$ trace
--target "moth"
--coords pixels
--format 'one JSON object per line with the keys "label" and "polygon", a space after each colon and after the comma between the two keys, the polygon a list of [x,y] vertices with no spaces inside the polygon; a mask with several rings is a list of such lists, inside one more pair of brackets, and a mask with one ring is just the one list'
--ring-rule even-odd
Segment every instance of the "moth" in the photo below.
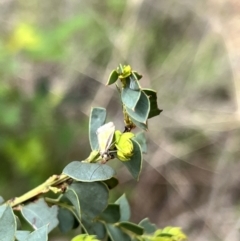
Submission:
{"label": "moth", "polygon": [[100,154],[103,159],[104,163],[113,158],[113,156],[110,152],[109,150],[111,146],[113,139],[115,131],[115,126],[113,122],[109,122],[98,128],[96,132],[98,140],[99,146],[99,150]]}

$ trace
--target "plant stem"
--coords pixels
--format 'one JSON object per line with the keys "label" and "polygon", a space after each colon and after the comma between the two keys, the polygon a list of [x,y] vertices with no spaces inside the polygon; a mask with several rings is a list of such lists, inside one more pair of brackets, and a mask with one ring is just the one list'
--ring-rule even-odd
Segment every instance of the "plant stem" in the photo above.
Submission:
{"label": "plant stem", "polygon": [[19,197],[16,197],[9,200],[5,203],[13,207],[14,207],[25,202],[38,196],[41,194],[49,192],[51,189],[51,187],[55,187],[60,185],[71,179],[71,178],[64,174],[60,174],[62,175],[54,175],[48,178],[45,182],[33,189]]}

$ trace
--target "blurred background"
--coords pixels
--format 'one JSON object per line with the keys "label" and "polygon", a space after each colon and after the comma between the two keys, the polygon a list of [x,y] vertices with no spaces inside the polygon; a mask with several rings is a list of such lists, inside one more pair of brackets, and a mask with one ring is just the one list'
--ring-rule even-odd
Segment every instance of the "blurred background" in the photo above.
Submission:
{"label": "blurred background", "polygon": [[[61,173],[62,169],[71,161],[86,158],[90,150],[88,139],[88,119],[91,107],[101,106],[108,109],[108,120],[114,121],[118,129],[123,129],[122,116],[119,100],[114,86],[109,87],[105,86],[109,73],[120,63],[129,64],[142,75],[141,86],[157,89],[159,106],[164,112],[149,121],[149,130],[146,134],[148,141],[148,152],[144,157],[144,167],[139,183],[135,181],[121,164],[114,162],[121,183],[112,194],[111,200],[115,200],[125,191],[131,203],[133,221],[138,222],[147,216],[160,227],[169,226],[180,226],[189,235],[189,240],[200,241],[240,241],[240,235],[240,161],[240,17],[240,2],[233,0],[185,0],[181,1],[169,0],[129,0],[81,1],[53,0],[49,1],[29,0],[0,0],[0,171],[0,194],[6,199],[20,195],[44,181],[51,175]],[[55,230],[50,236],[51,241],[69,240],[74,234],[62,234]]]}

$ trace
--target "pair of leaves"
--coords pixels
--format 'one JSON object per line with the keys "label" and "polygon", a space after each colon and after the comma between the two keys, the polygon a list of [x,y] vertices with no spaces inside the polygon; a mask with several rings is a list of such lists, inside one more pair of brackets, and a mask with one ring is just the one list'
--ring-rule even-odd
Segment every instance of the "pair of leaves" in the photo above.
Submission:
{"label": "pair of leaves", "polygon": [[[49,225],[48,224],[44,224],[40,227],[37,226],[39,225],[34,225],[35,231],[31,233],[28,231],[18,231],[17,228],[17,221],[16,217],[13,212],[12,208],[8,205],[3,205],[1,206],[0,207],[0,240],[3,241],[12,241],[16,240],[21,241],[47,241],[47,237],[49,229]],[[25,217],[30,224],[31,224],[31,221]]]}

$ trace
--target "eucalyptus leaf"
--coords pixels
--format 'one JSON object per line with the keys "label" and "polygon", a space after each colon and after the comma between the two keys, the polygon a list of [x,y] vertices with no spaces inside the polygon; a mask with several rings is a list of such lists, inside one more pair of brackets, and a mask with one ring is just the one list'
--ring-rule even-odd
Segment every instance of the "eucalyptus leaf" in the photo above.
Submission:
{"label": "eucalyptus leaf", "polygon": [[73,190],[77,195],[80,202],[81,212],[81,216],[91,220],[92,219],[99,215],[107,206],[108,202],[108,190],[105,184],[100,182],[74,182],[67,188]]}
{"label": "eucalyptus leaf", "polygon": [[17,226],[15,216],[12,209],[9,205],[4,205],[0,206],[0,240],[3,241],[13,241],[15,240],[14,235],[15,237],[16,227]]}
{"label": "eucalyptus leaf", "polygon": [[137,103],[134,109],[135,110],[133,110],[126,106],[126,110],[131,119],[133,119],[132,118],[141,123],[145,123],[146,124],[150,110],[150,103],[149,99],[145,93],[141,91],[141,95],[138,102]]}
{"label": "eucalyptus leaf", "polygon": [[104,124],[106,119],[106,109],[98,107],[94,108],[92,108],[90,116],[89,127],[89,135],[90,145],[92,150],[98,150],[99,148],[97,136],[96,132],[98,128]]}
{"label": "eucalyptus leaf", "polygon": [[130,222],[121,222],[117,225],[120,227],[128,230],[132,232],[137,235],[141,235],[145,232],[144,231],[143,227],[140,226]]}
{"label": "eucalyptus leaf", "polygon": [[120,209],[120,220],[118,221],[128,221],[130,219],[130,215],[131,215],[129,203],[127,199],[125,194],[123,194],[115,203],[119,205]]}
{"label": "eucalyptus leaf", "polygon": [[141,94],[141,92],[140,91],[136,91],[131,89],[127,87],[123,89],[121,93],[121,99],[123,104],[130,109],[134,111],[137,104],[140,98]]}
{"label": "eucalyptus leaf", "polygon": [[116,70],[114,70],[111,72],[106,85],[110,85],[114,83],[118,80],[118,74]]}
{"label": "eucalyptus leaf", "polygon": [[142,153],[140,145],[135,141],[133,139],[132,142],[134,147],[133,156],[132,155],[129,161],[122,162],[124,163],[124,164],[128,169],[134,178],[137,180],[139,179],[139,177],[142,167]]}
{"label": "eucalyptus leaf", "polygon": [[120,206],[117,204],[109,204],[107,208],[100,214],[99,218],[107,223],[115,223],[119,221],[120,219]]}
{"label": "eucalyptus leaf", "polygon": [[51,207],[49,207],[42,197],[41,199],[26,205],[22,207],[21,212],[23,216],[30,225],[34,228],[40,228],[44,226],[44,225],[48,225],[48,233],[58,225],[58,221],[57,217],[58,213],[58,207],[55,205]]}
{"label": "eucalyptus leaf", "polygon": [[115,175],[115,171],[109,166],[105,164],[91,163],[87,163],[76,161],[74,161],[70,163],[64,168],[63,173],[77,181],[88,182],[102,181],[107,180],[111,178]]}
{"label": "eucalyptus leaf", "polygon": [[106,224],[107,231],[112,241],[131,241],[131,239],[129,235],[123,232],[123,230],[118,227],[115,226],[110,224]]}

